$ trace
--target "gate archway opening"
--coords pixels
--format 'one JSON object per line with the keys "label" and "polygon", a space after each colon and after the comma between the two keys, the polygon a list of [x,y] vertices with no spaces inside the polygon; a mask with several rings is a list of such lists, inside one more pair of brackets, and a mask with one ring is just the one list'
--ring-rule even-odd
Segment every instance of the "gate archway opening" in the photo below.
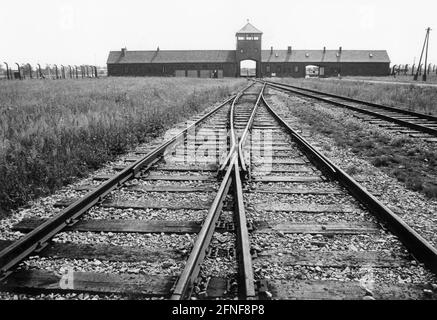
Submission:
{"label": "gate archway opening", "polygon": [[257,71],[257,65],[256,61],[252,60],[243,60],[241,61],[240,62],[240,76],[243,77],[256,77]]}
{"label": "gate archway opening", "polygon": [[322,67],[315,65],[307,65],[305,68],[305,76],[306,78],[317,77],[324,77],[324,67]]}

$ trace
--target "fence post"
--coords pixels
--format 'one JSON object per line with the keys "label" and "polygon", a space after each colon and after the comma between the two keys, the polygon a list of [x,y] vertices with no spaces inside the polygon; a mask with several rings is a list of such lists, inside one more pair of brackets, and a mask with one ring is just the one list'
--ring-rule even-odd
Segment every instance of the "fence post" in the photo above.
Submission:
{"label": "fence post", "polygon": [[29,73],[30,79],[33,79],[32,71],[32,67],[30,63],[26,64],[29,66]]}
{"label": "fence post", "polygon": [[20,80],[22,80],[20,68],[20,65],[18,63],[14,63],[17,65],[18,71],[18,75]]}
{"label": "fence post", "polygon": [[8,80],[10,80],[9,75],[9,68],[7,63],[5,61],[4,63],[6,66],[6,75]]}
{"label": "fence post", "polygon": [[39,79],[42,79],[43,77],[41,67],[39,63],[37,64],[38,66],[37,79],[39,76]]}

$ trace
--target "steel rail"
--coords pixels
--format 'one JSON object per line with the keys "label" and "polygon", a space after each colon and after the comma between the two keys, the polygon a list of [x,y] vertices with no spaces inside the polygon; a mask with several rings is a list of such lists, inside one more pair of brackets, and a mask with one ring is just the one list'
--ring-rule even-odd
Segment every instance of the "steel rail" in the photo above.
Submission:
{"label": "steel rail", "polygon": [[229,113],[230,114],[229,119],[230,117],[230,134],[231,144],[228,155],[227,156],[222,164],[219,169],[219,172],[224,172],[228,163],[229,163],[235,150],[237,145],[236,144],[235,130],[233,125],[234,121],[234,113],[235,105],[238,101],[242,95],[242,93],[239,93],[232,103]]}
{"label": "steel rail", "polygon": [[246,172],[248,171],[247,168],[244,158],[243,148],[247,138],[249,130],[250,132],[252,127],[252,126],[258,106],[264,91],[266,85],[265,82],[258,97],[248,122],[239,140],[238,150],[239,154],[239,157],[241,165],[243,171]]}
{"label": "steel rail", "polygon": [[253,271],[252,258],[250,250],[250,246],[249,233],[247,227],[247,222],[243,197],[243,192],[238,161],[234,161],[233,179],[234,199],[234,216],[237,226],[236,230],[237,242],[238,262],[239,266],[238,270],[239,274],[239,298],[242,299],[252,300],[256,298],[254,275]]}
{"label": "steel rail", "polygon": [[415,258],[426,265],[432,272],[437,273],[437,250],[432,245],[409,226],[399,217],[383,204],[351,177],[314,148],[301,136],[293,129],[274,111],[263,97],[263,101],[269,111],[280,124],[287,129],[290,134],[305,151],[314,153],[310,159],[316,160],[315,163],[320,169],[325,169],[332,171],[332,176],[338,181],[358,200],[364,205],[378,218],[385,222],[390,231],[397,236],[400,240]]}
{"label": "steel rail", "polygon": [[236,96],[235,95],[225,100],[225,101],[169,140],[156,148],[144,157],[126,168],[121,172],[66,208],[58,214],[45,222],[0,252],[0,281],[12,273],[12,268],[34,252],[38,252],[48,245],[48,241],[54,236],[66,227],[75,224],[78,218],[88,210],[103,199],[107,194],[130,179],[134,178],[142,171],[148,170],[153,163],[164,153],[167,147],[175,143],[186,136],[190,129],[194,128],[229,103],[234,100]]}
{"label": "steel rail", "polygon": [[231,144],[230,149],[228,155],[220,167],[218,171],[223,173],[224,172],[226,167],[230,161],[238,145],[237,144],[238,141],[235,134],[235,130],[233,125],[234,121],[234,115],[235,105],[244,93],[247,90],[252,87],[255,83],[256,82],[252,82],[252,83],[240,92],[238,94],[234,100],[232,104],[229,113],[230,111],[230,130]]}
{"label": "steel rail", "polygon": [[[239,140],[237,136],[236,137],[235,129],[231,131],[235,136],[233,140],[238,143],[238,153],[236,149],[235,152],[238,159],[234,161],[233,178],[234,204],[234,217],[237,226],[236,230],[238,259],[239,287],[239,298],[242,299],[253,300],[256,298],[255,285],[249,236],[243,196],[243,193],[239,163],[242,163],[242,168],[244,164],[243,172],[247,172],[242,151],[242,145],[246,139],[249,131],[252,126],[257,109],[265,87],[265,83],[259,94],[243,133]],[[233,120],[231,124],[232,129],[236,126]]]}
{"label": "steel rail", "polygon": [[[381,119],[401,125],[418,131],[427,133],[434,136],[437,136],[437,130],[426,126],[417,124],[396,118],[373,111],[359,108],[351,105],[345,104],[341,102],[335,101],[325,98],[298,91],[296,90],[301,90],[305,91],[310,89],[300,89],[302,88],[293,89],[286,86],[276,84],[268,83],[268,85],[274,88],[283,90],[304,96],[310,98],[342,107],[355,111],[373,116]],[[317,94],[326,94],[321,92]],[[368,104],[365,102],[359,102],[361,103]],[[396,109],[396,112],[399,112],[398,109]],[[336,97],[342,99],[342,97]],[[437,121],[436,119],[432,121]]]}
{"label": "steel rail", "polygon": [[342,99],[351,102],[362,104],[395,112],[406,114],[433,121],[437,121],[437,117],[425,114],[412,111],[384,105],[378,104],[371,102],[353,98],[345,96],[333,94],[332,93],[324,92],[312,89],[295,86],[288,84],[272,81],[266,81],[267,83],[279,85],[314,93],[317,94],[325,95],[330,97]]}
{"label": "steel rail", "polygon": [[216,223],[218,219],[222,209],[224,201],[229,191],[230,186],[232,182],[232,177],[233,163],[237,161],[237,153],[231,158],[231,163],[226,172],[219,189],[206,217],[193,248],[187,261],[183,271],[176,284],[170,300],[179,300],[186,299],[189,295],[193,285],[196,281],[200,270],[200,266],[203,261],[214,232]]}

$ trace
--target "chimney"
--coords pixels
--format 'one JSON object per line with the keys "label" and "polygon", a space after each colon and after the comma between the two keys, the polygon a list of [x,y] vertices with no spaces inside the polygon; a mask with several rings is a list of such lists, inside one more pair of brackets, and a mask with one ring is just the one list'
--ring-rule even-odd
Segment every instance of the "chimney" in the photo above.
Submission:
{"label": "chimney", "polygon": [[339,49],[339,53],[342,53],[342,47],[340,45]]}
{"label": "chimney", "polygon": [[125,57],[126,55],[127,48],[126,47],[121,49],[121,53],[122,57]]}
{"label": "chimney", "polygon": [[288,54],[291,54],[292,52],[292,47],[290,46],[289,45],[287,50]]}
{"label": "chimney", "polygon": [[271,46],[271,54],[273,54],[273,46]]}
{"label": "chimney", "polygon": [[160,50],[159,45],[157,48],[157,52],[161,51]]}
{"label": "chimney", "polygon": [[326,51],[326,47],[323,47],[323,52],[325,55]]}

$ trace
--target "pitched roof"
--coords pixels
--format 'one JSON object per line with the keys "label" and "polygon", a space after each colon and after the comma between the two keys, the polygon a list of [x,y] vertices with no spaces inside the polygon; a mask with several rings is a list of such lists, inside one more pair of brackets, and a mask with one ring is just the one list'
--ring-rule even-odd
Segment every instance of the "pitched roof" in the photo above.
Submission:
{"label": "pitched roof", "polygon": [[287,50],[273,50],[273,54],[270,50],[262,50],[262,62],[339,62],[374,62],[389,63],[390,61],[387,51],[383,50],[342,50],[341,54],[337,55],[339,50],[326,50],[325,54],[322,50],[292,50],[290,55]]}
{"label": "pitched roof", "polygon": [[262,34],[262,32],[256,28],[251,24],[248,22],[243,28],[238,31],[237,32],[236,34],[248,33],[253,34]]}
{"label": "pitched roof", "polygon": [[235,50],[162,50],[158,51],[127,51],[124,57],[122,56],[121,51],[110,51],[107,62],[108,64],[119,63],[192,63],[227,63],[225,62],[235,63],[236,59],[236,55]]}
{"label": "pitched roof", "polygon": [[[236,63],[236,50],[162,50],[158,51],[126,51],[124,58],[120,51],[110,51],[107,64],[151,63]],[[390,61],[387,51],[383,50],[342,50],[342,53],[337,57],[338,50],[326,50],[325,54],[322,50],[292,50],[291,55],[285,50],[273,50],[273,54],[270,50],[262,50],[262,62],[304,62],[308,63],[331,62],[362,62],[389,63]]]}

